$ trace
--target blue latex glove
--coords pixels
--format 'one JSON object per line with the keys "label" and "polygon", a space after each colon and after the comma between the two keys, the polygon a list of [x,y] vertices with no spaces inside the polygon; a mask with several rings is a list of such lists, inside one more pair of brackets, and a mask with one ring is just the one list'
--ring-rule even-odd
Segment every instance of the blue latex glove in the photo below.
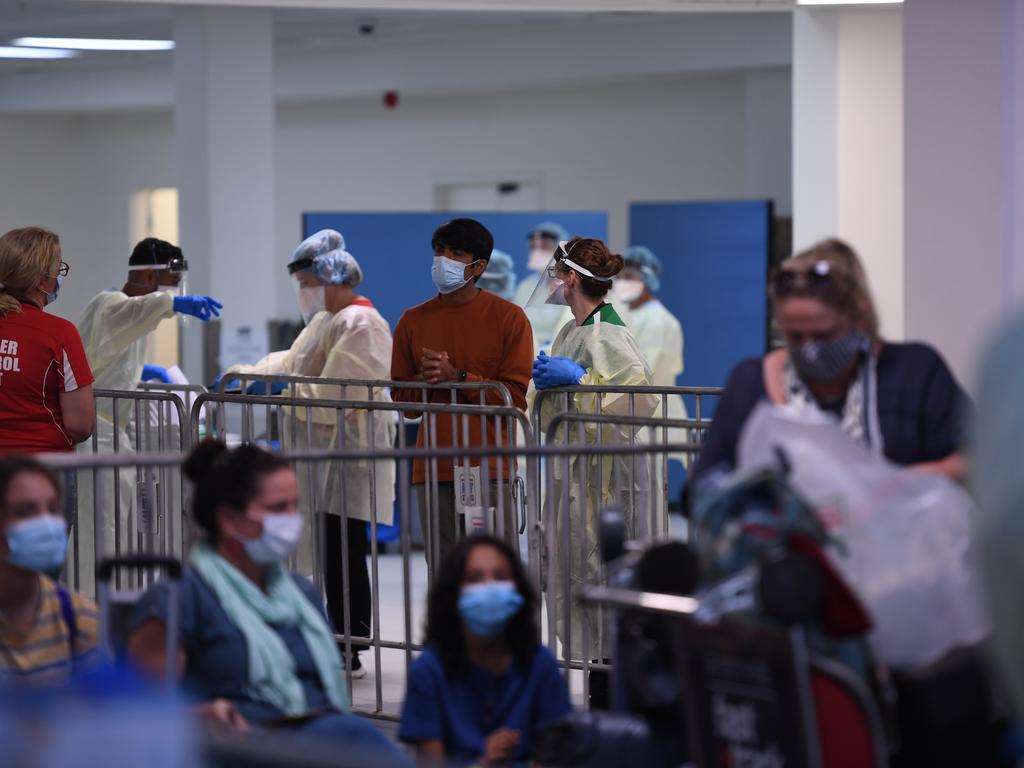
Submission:
{"label": "blue latex glove", "polygon": [[212,297],[206,296],[178,296],[173,299],[173,308],[174,312],[193,316],[205,322],[209,321],[213,317],[219,317],[223,305]]}
{"label": "blue latex glove", "polygon": [[172,383],[165,367],[157,366],[158,365],[144,364],[141,378],[142,382],[157,381],[168,384]]}
{"label": "blue latex glove", "polygon": [[[267,395],[267,386],[268,382],[264,381],[256,381],[249,385],[246,391],[247,394],[252,395],[264,396]],[[270,383],[270,395],[276,395],[280,394],[289,386],[286,382],[274,381]]]}
{"label": "blue latex glove", "polygon": [[585,376],[586,372],[577,362],[565,357],[549,357],[542,351],[534,363],[532,373],[536,389],[541,390],[553,387],[577,385],[581,379]]}
{"label": "blue latex glove", "polygon": [[[221,384],[229,374],[225,373],[221,373],[208,388],[213,392],[221,392]],[[239,390],[241,386],[239,379],[229,379],[224,387],[224,391]]]}

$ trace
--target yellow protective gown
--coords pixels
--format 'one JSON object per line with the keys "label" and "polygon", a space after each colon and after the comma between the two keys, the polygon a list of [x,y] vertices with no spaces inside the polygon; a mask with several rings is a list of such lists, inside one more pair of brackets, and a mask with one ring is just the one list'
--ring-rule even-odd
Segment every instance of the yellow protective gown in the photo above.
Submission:
{"label": "yellow protective gown", "polygon": [[[173,317],[173,295],[159,291],[132,298],[117,289],[100,292],[90,301],[77,325],[95,380],[94,389],[129,391],[135,390],[141,378],[147,346],[147,338],[163,319]],[[114,471],[100,471],[99,478],[103,510],[101,527],[103,552],[108,555],[114,554],[115,516],[120,520],[121,552],[135,551],[141,546],[136,535],[138,521],[133,518],[140,479],[135,469],[117,471],[120,507],[115,511]],[[94,478],[91,469],[78,472],[77,484],[79,545],[80,551],[78,566],[83,588],[90,593],[94,568],[94,539],[97,521],[94,506]],[[118,435],[117,452],[131,455],[137,448],[156,451],[160,446],[155,430],[150,431],[150,445],[134,446],[134,430],[130,428],[135,416],[131,401],[119,401],[117,409]],[[97,402],[96,427],[97,453],[114,453],[114,419],[111,400],[102,398]],[[164,435],[163,450],[176,450],[179,446],[167,444],[179,433],[169,425]],[[79,454],[93,454],[93,440],[88,440],[75,447]],[[148,409],[141,409],[143,429],[148,423]]]}
{"label": "yellow protective gown", "polygon": [[[660,387],[677,387],[677,377],[684,372],[684,341],[682,325],[658,299],[652,299],[636,309],[621,312],[624,321],[637,340],[639,346],[653,373],[652,385]],[[667,397],[667,419],[688,419],[686,407],[681,395]],[[668,443],[686,443],[689,437],[686,429],[673,429],[667,431]],[[680,461],[687,468],[691,458],[689,454],[670,454],[668,459]],[[657,441],[663,440],[663,433],[659,429],[656,436]]]}
{"label": "yellow protective gown", "polygon": [[[386,321],[367,299],[360,298],[337,313],[322,311],[316,314],[288,350],[273,352],[254,365],[238,365],[228,368],[228,373],[280,374],[329,378],[387,380],[390,376],[392,344],[391,331]],[[341,515],[343,507],[349,518],[370,521],[373,512],[378,523],[390,525],[393,521],[395,463],[390,460],[331,463],[326,472],[312,478],[314,494],[310,497],[310,475],[306,467],[299,467],[299,480],[305,513],[310,516],[317,507],[331,514]],[[295,408],[294,413],[288,408],[282,446],[286,448],[365,448],[371,445],[386,451],[394,446],[397,417],[392,411],[374,411],[371,435],[369,411],[352,409],[344,413],[344,435],[337,435],[337,411],[327,408],[311,409],[313,445],[309,444],[305,408]],[[368,394],[366,387],[346,387],[344,394],[337,385],[303,383],[287,390],[288,396],[307,399],[367,400]],[[303,572],[311,572],[315,560],[311,532],[316,518],[309,518],[305,527],[305,538],[298,555],[298,563]],[[375,388],[374,400],[391,403],[389,390]],[[371,505],[371,463],[373,467],[373,493],[375,505]]]}
{"label": "yellow protective gown", "polygon": [[[559,637],[566,644],[565,599],[572,600],[570,650],[574,659],[608,658],[612,650],[599,610],[580,610],[576,597],[580,584],[597,582],[600,576],[599,535],[598,522],[601,509],[614,505],[624,508],[628,540],[646,539],[664,535],[667,530],[664,499],[658,488],[652,491],[650,456],[572,456],[567,463],[559,457],[551,460],[556,484],[546,494],[544,518],[547,525],[556,525],[556,548],[547,555],[556,559],[556,624]],[[612,306],[605,304],[579,327],[573,321],[563,326],[552,346],[552,356],[568,357],[587,371],[580,385],[650,386],[652,374],[634,338]],[[584,429],[583,442],[588,445],[622,445],[650,443],[648,430],[627,426],[589,424]],[[630,415],[629,395],[581,392],[573,395],[569,409],[582,413],[598,413],[599,396],[602,414],[626,416]],[[544,433],[565,402],[559,395],[544,399],[541,411],[541,425]],[[641,394],[634,399],[633,416],[653,417],[659,405],[657,398]],[[560,442],[579,443],[579,428],[574,423],[555,437]],[[564,562],[562,538],[567,520],[569,531],[569,562]],[[564,509],[566,487],[569,495],[569,509]],[[570,588],[568,595],[565,589],[567,575]]]}

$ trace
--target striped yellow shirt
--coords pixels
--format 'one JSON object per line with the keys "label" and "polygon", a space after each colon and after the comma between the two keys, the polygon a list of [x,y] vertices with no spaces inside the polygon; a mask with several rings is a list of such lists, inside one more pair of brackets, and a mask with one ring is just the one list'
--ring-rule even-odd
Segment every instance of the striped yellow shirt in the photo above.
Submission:
{"label": "striped yellow shirt", "polygon": [[68,591],[74,619],[74,647],[72,648],[71,628],[66,620],[56,584],[44,575],[40,575],[41,597],[39,610],[33,627],[24,633],[9,627],[0,618],[0,680],[18,684],[58,685],[68,681],[72,673],[96,661],[98,654],[99,614],[96,604],[88,598]]}

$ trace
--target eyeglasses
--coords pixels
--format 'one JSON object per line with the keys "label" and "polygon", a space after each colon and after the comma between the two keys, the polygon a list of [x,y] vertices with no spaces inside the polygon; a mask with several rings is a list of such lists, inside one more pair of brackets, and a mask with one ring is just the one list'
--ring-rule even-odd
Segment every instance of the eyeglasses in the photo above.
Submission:
{"label": "eyeglasses", "polygon": [[50,275],[53,277],[66,277],[69,273],[70,267],[65,261],[61,261],[56,275]]}
{"label": "eyeglasses", "polygon": [[569,267],[567,267],[559,261],[555,261],[557,262],[547,267],[546,269],[548,277],[552,279],[557,279],[559,273],[567,271]]}

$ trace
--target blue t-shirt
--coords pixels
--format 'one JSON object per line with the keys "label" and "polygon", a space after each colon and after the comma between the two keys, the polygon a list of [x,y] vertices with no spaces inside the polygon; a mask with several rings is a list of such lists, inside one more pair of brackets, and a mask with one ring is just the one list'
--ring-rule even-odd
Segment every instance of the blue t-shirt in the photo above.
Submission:
{"label": "blue t-shirt", "polygon": [[[187,691],[201,700],[223,698],[232,702],[246,719],[257,724],[285,713],[270,704],[255,699],[248,693],[248,649],[243,634],[231,621],[212,591],[193,569],[184,569],[180,592],[180,640],[187,655],[187,663],[183,682]],[[304,688],[308,710],[329,709],[331,705],[325,694],[315,663],[298,626],[272,626],[295,661],[297,676]],[[145,593],[133,611],[129,626],[133,630],[152,617],[166,622],[168,584],[159,582]],[[293,575],[294,580],[306,597],[323,614],[323,603],[315,586],[302,576]]]}
{"label": "blue t-shirt", "polygon": [[571,709],[568,691],[554,657],[546,647],[540,646],[528,666],[513,660],[505,674],[494,675],[467,662],[460,677],[453,679],[447,677],[436,648],[428,645],[412,665],[399,730],[399,738],[407,742],[442,741],[449,761],[473,762],[482,756],[487,737],[501,727],[519,731],[520,739],[514,760],[524,760],[529,756],[534,739],[539,729],[569,713]]}

